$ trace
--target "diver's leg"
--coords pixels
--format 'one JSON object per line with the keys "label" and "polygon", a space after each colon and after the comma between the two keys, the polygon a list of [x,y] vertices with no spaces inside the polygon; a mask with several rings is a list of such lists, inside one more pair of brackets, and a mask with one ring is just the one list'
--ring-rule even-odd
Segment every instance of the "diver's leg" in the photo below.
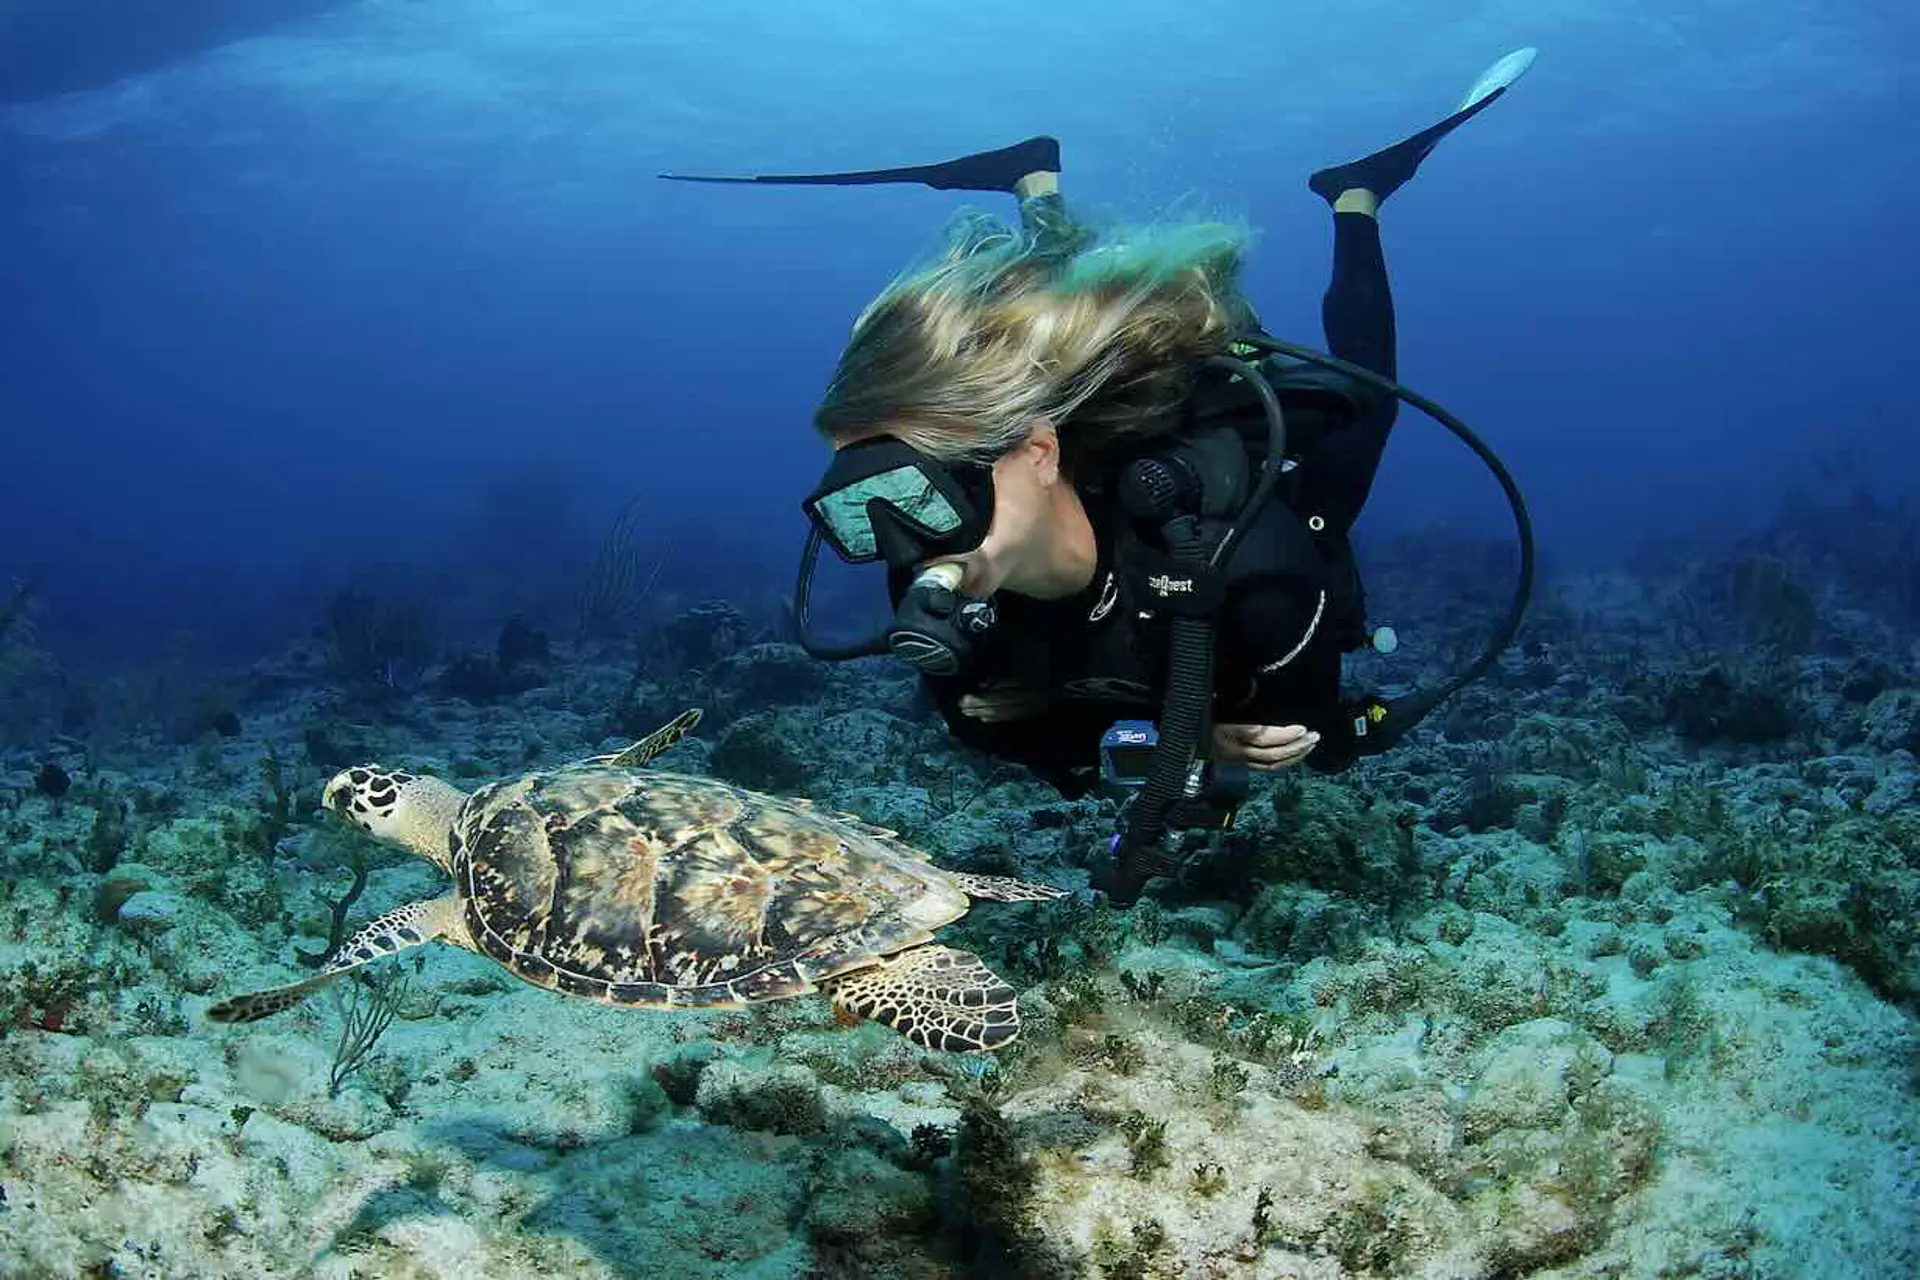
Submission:
{"label": "diver's leg", "polygon": [[1330,282],[1323,298],[1322,319],[1329,352],[1389,379],[1397,376],[1395,316],[1379,223],[1373,211],[1375,202],[1369,190],[1354,189],[1337,196],[1334,206],[1334,249]]}
{"label": "diver's leg", "polygon": [[[1334,247],[1331,279],[1323,300],[1323,324],[1328,352],[1389,379],[1398,376],[1395,316],[1379,223],[1370,210],[1376,206],[1370,192],[1360,189],[1339,194],[1334,201]],[[1316,510],[1334,530],[1345,532],[1358,515],[1367,498],[1399,408],[1397,398],[1364,385],[1358,389],[1363,404],[1357,418],[1344,429],[1328,433],[1315,466],[1321,480]]]}
{"label": "diver's leg", "polygon": [[1091,234],[1073,221],[1067,211],[1061,194],[1058,173],[1043,170],[1025,174],[1014,184],[1014,193],[1018,198],[1023,228],[1043,254],[1063,260],[1072,256],[1092,242]]}

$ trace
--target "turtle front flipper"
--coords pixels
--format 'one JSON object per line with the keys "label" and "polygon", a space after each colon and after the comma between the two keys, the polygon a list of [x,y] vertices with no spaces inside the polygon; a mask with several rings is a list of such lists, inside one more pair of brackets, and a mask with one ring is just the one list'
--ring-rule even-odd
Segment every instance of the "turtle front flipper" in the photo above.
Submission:
{"label": "turtle front flipper", "polygon": [[466,936],[458,898],[450,896],[439,899],[413,902],[379,916],[349,939],[318,974],[299,982],[235,996],[211,1006],[206,1013],[211,1020],[224,1023],[254,1022],[298,1004],[348,971],[397,952],[439,939],[459,940]]}
{"label": "turtle front flipper", "polygon": [[1016,992],[972,953],[935,944],[907,950],[830,982],[831,999],[836,1010],[881,1022],[925,1048],[956,1052],[996,1050],[1012,1042],[1020,1031]]}
{"label": "turtle front flipper", "polygon": [[702,713],[699,708],[691,708],[643,739],[617,753],[592,758],[592,762],[620,768],[641,768],[682,740],[701,721]]}

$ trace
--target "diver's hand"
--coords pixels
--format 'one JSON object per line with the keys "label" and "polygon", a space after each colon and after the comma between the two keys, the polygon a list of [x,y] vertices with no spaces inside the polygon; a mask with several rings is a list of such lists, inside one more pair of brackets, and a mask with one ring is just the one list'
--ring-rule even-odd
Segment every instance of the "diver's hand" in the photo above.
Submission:
{"label": "diver's hand", "polygon": [[991,723],[1030,718],[1046,710],[1052,700],[1050,694],[1011,682],[1002,681],[985,684],[979,692],[963,695],[957,704],[961,713],[969,718]]}
{"label": "diver's hand", "polygon": [[1242,724],[1218,724],[1213,730],[1213,759],[1218,762],[1244,764],[1253,769],[1267,770],[1300,764],[1319,742],[1320,734],[1310,731],[1303,725],[1277,726]]}

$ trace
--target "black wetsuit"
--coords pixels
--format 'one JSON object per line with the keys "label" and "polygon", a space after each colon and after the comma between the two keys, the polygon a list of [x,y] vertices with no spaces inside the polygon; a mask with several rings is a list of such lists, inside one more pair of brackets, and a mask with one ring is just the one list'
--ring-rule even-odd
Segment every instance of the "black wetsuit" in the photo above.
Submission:
{"label": "black wetsuit", "polygon": [[[1362,641],[1362,603],[1347,536],[1370,491],[1397,410],[1398,400],[1325,371],[1270,361],[1263,364],[1286,412],[1289,458],[1298,462],[1231,556],[1225,605],[1216,621],[1215,723],[1304,724],[1322,735],[1307,763],[1326,772],[1343,768],[1352,760],[1352,734],[1340,697],[1341,656]],[[999,619],[962,677],[925,677],[926,688],[959,741],[1001,758],[1025,764],[1069,798],[1086,793],[1097,782],[1099,737],[1118,719],[1156,719],[1165,687],[1168,631],[1164,618],[1142,618],[1117,597],[1112,562],[1121,522],[1115,500],[1099,476],[1075,482],[1095,532],[1099,559],[1090,587],[1072,598],[1043,601],[1004,592],[996,597]],[[1336,213],[1333,273],[1323,304],[1323,326],[1331,353],[1387,377],[1395,376],[1395,320],[1378,224],[1366,214]],[[1185,408],[1189,426],[1231,425],[1263,456],[1267,421],[1252,390],[1211,369],[1198,380]],[[987,723],[960,713],[960,697],[1001,681],[1054,692],[1055,700],[1041,715]]]}

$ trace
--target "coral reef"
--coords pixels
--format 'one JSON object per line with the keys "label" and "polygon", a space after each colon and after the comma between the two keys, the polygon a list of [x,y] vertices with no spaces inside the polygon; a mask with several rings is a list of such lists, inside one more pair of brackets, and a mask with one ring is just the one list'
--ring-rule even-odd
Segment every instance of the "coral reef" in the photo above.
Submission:
{"label": "coral reef", "polygon": [[[0,1272],[20,1276],[1152,1277],[1885,1276],[1920,1273],[1920,1035],[1920,657],[1868,612],[1808,611],[1819,557],[1786,537],[1712,567],[1569,579],[1540,604],[1517,652],[1402,748],[1343,775],[1263,777],[1232,831],[1126,912],[1085,897],[973,913],[946,931],[1020,986],[1027,1033],[992,1062],[927,1055],[881,1027],[837,1025],[820,999],[671,1015],[608,1008],[534,989],[477,956],[440,947],[385,961],[374,982],[247,1027],[213,1027],[201,1015],[217,995],[300,976],[353,922],[441,889],[437,872],[316,814],[317,788],[334,769],[372,757],[471,783],[614,748],[694,702],[714,715],[668,762],[883,822],[952,867],[1085,886],[1085,856],[1112,828],[1111,798],[1063,802],[1013,770],[950,746],[905,674],[881,663],[821,668],[717,600],[679,611],[626,652],[609,652],[653,587],[626,515],[579,605],[584,645],[550,642],[524,619],[435,666],[422,624],[362,594],[335,597],[325,646],[299,645],[184,719],[156,713],[126,739],[60,737],[51,701],[31,702],[0,770]],[[1483,593],[1477,571],[1429,581],[1387,550],[1375,586],[1448,619],[1449,595]],[[1427,648],[1437,664],[1472,632],[1447,621]]]}

